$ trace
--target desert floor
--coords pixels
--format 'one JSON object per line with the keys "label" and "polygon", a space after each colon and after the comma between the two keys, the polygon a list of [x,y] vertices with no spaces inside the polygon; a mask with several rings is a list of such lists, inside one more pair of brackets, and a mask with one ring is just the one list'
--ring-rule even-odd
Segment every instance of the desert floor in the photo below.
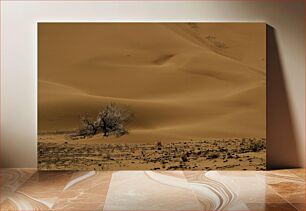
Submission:
{"label": "desert floor", "polygon": [[[115,143],[110,141],[105,138],[100,137],[100,143],[91,138],[76,140],[65,138],[65,135],[41,135],[38,144],[38,167],[42,170],[87,170],[91,169],[98,170],[135,170],[139,169],[152,170],[178,170],[182,169],[197,170],[209,170],[213,169],[232,170],[261,170],[265,169],[266,161],[266,146],[265,139],[260,139],[256,138],[250,139],[223,139],[191,140],[179,142],[168,142],[164,143],[160,142],[152,143]],[[62,139],[58,142],[54,142],[55,139]]]}

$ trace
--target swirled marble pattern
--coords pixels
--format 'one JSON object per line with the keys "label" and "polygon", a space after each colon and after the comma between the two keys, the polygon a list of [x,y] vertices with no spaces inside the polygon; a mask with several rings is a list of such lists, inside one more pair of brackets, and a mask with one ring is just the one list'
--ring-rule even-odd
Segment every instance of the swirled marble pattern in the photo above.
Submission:
{"label": "swirled marble pattern", "polygon": [[13,194],[24,182],[28,180],[28,178],[32,176],[36,171],[37,170],[31,169],[1,169],[0,174],[1,188],[1,192],[0,203],[1,203]]}
{"label": "swirled marble pattern", "polygon": [[103,210],[104,203],[112,173],[110,172],[100,172],[91,171],[87,172],[76,172],[71,179],[71,180],[65,187],[58,200],[54,204],[52,208],[56,210]]}
{"label": "swirled marble pattern", "polygon": [[33,169],[1,169],[0,176],[2,184],[1,195],[1,210],[110,210],[235,210],[305,210],[305,169],[300,169],[269,171],[118,171],[114,172],[98,171],[37,171]]}

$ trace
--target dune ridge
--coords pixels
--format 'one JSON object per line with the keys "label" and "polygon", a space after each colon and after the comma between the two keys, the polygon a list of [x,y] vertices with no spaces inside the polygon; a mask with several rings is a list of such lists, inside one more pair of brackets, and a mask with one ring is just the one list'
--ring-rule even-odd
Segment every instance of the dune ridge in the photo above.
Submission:
{"label": "dune ridge", "polygon": [[[183,139],[250,137],[265,137],[265,33],[265,24],[255,24],[256,32],[246,24],[229,24],[225,26],[205,24],[147,24],[108,25],[98,24],[76,26],[71,23],[67,28],[60,24],[39,26],[39,71],[38,110],[39,132],[67,130],[77,128],[79,123],[79,116],[85,113],[96,114],[103,105],[112,102],[129,106],[135,114],[135,118],[129,126],[130,135],[117,139],[111,137],[110,141],[135,141],[151,142],[160,139],[165,140],[178,138]],[[226,47],[216,47],[207,40],[208,36],[214,37]],[[250,43],[240,37],[249,36]]]}

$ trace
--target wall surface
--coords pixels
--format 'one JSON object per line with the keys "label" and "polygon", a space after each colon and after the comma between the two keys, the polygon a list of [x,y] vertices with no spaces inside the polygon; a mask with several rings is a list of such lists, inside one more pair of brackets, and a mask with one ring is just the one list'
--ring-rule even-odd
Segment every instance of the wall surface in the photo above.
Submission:
{"label": "wall surface", "polygon": [[158,1],[135,1],[131,2],[119,1],[110,2],[106,1],[75,1],[1,1],[1,161],[3,167],[36,167],[37,113],[37,22],[129,22],[133,21],[144,22],[193,22],[265,22],[269,25],[267,33],[267,88],[267,117],[268,167],[272,168],[304,166],[305,148],[305,60],[304,5],[303,1],[291,1],[170,1],[166,2]]}

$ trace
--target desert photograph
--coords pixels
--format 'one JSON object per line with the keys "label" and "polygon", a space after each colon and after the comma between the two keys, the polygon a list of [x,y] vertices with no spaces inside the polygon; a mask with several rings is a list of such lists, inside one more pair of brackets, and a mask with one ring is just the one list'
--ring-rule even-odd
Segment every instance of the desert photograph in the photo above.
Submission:
{"label": "desert photograph", "polygon": [[37,24],[38,30],[38,148],[38,169],[43,170],[215,170],[264,170],[266,166],[266,24],[262,23],[94,23],[56,23],[42,22]]}

